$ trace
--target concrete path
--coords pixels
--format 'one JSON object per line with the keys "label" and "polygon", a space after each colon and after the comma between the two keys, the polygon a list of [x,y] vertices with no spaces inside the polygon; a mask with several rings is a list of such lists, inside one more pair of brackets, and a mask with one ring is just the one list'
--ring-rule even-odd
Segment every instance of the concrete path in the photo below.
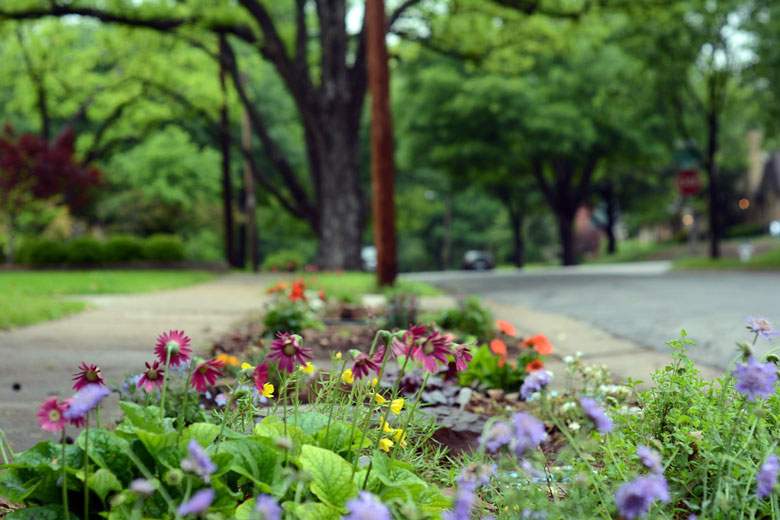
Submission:
{"label": "concrete path", "polygon": [[62,319],[0,333],[0,426],[14,444],[14,449],[24,449],[51,436],[38,428],[36,413],[41,402],[50,395],[68,397],[73,394],[71,375],[82,361],[99,365],[106,380],[121,380],[128,372],[139,373],[145,362],[153,359],[153,348],[159,333],[173,329],[184,329],[191,338],[195,351],[205,347],[245,314],[260,311],[265,299],[264,289],[278,276],[241,274],[231,274],[212,281],[180,289],[141,294],[73,297],[81,301],[87,301],[93,306],[91,310]]}

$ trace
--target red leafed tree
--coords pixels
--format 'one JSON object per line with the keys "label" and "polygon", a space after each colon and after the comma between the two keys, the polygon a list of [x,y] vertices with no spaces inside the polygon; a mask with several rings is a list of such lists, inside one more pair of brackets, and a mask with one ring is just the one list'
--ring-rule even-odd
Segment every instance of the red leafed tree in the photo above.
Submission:
{"label": "red leafed tree", "polygon": [[74,147],[75,135],[71,129],[67,129],[51,141],[32,134],[16,134],[10,125],[5,125],[0,135],[0,214],[6,217],[9,234],[9,261],[13,260],[13,241],[19,214],[34,201],[46,201],[57,204],[65,204],[71,209],[75,209],[87,202],[91,188],[99,184],[102,175],[96,167],[84,167],[76,160]]}

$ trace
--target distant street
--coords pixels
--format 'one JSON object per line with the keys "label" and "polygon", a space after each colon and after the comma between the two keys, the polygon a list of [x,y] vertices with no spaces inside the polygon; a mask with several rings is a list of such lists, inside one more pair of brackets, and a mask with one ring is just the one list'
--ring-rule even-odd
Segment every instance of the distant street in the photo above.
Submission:
{"label": "distant street", "polygon": [[[519,305],[543,311],[561,314],[587,322],[615,335],[652,349],[666,351],[665,341],[678,337],[680,329],[685,328],[691,339],[698,344],[690,350],[691,357],[698,362],[724,369],[736,353],[735,342],[753,340],[745,328],[747,315],[767,317],[776,327],[780,327],[780,273],[758,272],[704,272],[670,271],[667,262],[645,262],[629,264],[599,265],[532,270],[527,272],[498,271],[482,273],[455,271],[411,274],[407,277],[428,281],[448,290],[474,295],[501,303]],[[757,351],[761,353],[780,345],[780,336],[770,342],[759,338]]]}

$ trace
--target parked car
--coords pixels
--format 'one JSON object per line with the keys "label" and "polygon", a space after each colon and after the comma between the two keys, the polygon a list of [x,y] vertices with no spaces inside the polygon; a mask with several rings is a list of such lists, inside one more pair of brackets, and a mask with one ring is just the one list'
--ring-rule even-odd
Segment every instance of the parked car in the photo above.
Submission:
{"label": "parked car", "polygon": [[361,250],[361,256],[362,266],[364,271],[375,271],[377,267],[377,249],[373,246],[364,246]]}
{"label": "parked car", "polygon": [[469,270],[489,270],[494,268],[496,264],[495,257],[490,252],[477,250],[470,250],[465,253],[463,259],[463,268]]}

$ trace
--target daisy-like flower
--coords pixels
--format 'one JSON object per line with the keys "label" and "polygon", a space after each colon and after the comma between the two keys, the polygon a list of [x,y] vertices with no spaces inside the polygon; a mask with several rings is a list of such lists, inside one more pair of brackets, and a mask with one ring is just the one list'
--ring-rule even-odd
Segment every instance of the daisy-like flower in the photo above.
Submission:
{"label": "daisy-like flower", "polygon": [[164,370],[158,361],[154,361],[152,365],[145,361],[146,371],[142,374],[137,386],[139,388],[143,388],[148,393],[152,392],[156,387],[161,390],[164,378]]}
{"label": "daisy-like flower", "polygon": [[746,318],[749,323],[748,329],[766,339],[771,339],[772,336],[776,336],[780,334],[780,332],[774,330],[772,324],[765,318],[755,318],[750,316]]}
{"label": "daisy-like flower", "polygon": [[177,510],[178,516],[182,516],[201,513],[206,510],[210,506],[214,499],[216,494],[212,488],[206,488],[195,493],[188,501],[181,504]]}
{"label": "daisy-like flower", "polygon": [[78,391],[88,385],[94,384],[99,385],[105,385],[105,383],[101,376],[101,369],[96,365],[92,364],[88,365],[84,362],[82,362],[77,372],[73,374],[75,383],[72,388],[77,391]]}
{"label": "daisy-like flower", "polygon": [[370,492],[364,491],[360,491],[359,497],[351,500],[345,504],[349,512],[344,518],[344,520],[391,520],[392,518],[389,510],[383,503],[375,498]]}
{"label": "daisy-like flower", "polygon": [[405,402],[403,398],[397,398],[399,399],[394,399],[391,403],[390,408],[391,412],[397,415],[399,415],[403,409],[404,403]]}
{"label": "daisy-like flower", "polygon": [[300,343],[301,339],[300,336],[279,332],[278,339],[274,340],[270,348],[272,351],[266,359],[278,361],[279,371],[283,370],[290,374],[294,372],[296,363],[303,366],[307,360],[313,359],[309,349],[303,348]]}
{"label": "daisy-like flower", "polygon": [[56,432],[60,431],[65,427],[66,421],[64,413],[67,408],[66,402],[58,403],[56,397],[48,397],[42,404],[38,412],[39,426],[44,430],[52,432]]}
{"label": "daisy-like flower", "polygon": [[757,396],[766,397],[775,393],[775,388],[778,378],[775,365],[772,363],[760,363],[755,357],[751,356],[748,360],[747,364],[738,364],[734,372],[737,381],[735,385],[736,390],[747,397],[750,401],[754,401]]}
{"label": "daisy-like flower", "polygon": [[615,495],[615,500],[619,513],[628,520],[632,520],[638,517],[644,517],[647,513],[652,503],[656,500],[666,503],[670,501],[668,486],[666,481],[662,476],[656,475],[641,476],[630,482],[623,484],[617,491]]}
{"label": "daisy-like flower", "polygon": [[422,364],[423,369],[432,374],[438,372],[438,362],[447,364],[447,355],[452,354],[447,339],[443,337],[439,331],[436,331],[424,339],[422,343],[413,348],[411,354],[416,360]]}
{"label": "daisy-like flower", "polygon": [[516,328],[510,323],[506,321],[502,320],[497,320],[496,323],[497,328],[504,334],[511,336],[514,336],[516,333]]}
{"label": "daisy-like flower", "polygon": [[109,389],[105,387],[97,385],[87,385],[74,396],[69,406],[63,413],[64,418],[70,420],[86,417],[91,410],[100,404],[101,401],[111,393]]}
{"label": "daisy-like flower", "polygon": [[377,374],[379,374],[380,366],[384,357],[385,351],[385,347],[380,347],[373,356],[369,356],[363,353],[359,353],[355,358],[352,369],[352,373],[355,378],[360,379],[369,374],[372,370]]}
{"label": "daisy-like flower", "polygon": [[216,359],[202,362],[195,369],[192,374],[191,381],[192,388],[201,393],[206,391],[207,385],[212,386],[216,383],[216,378],[223,375],[221,370],[224,366],[224,364]]}
{"label": "daisy-like flower", "polygon": [[396,336],[391,343],[391,350],[393,355],[397,357],[402,355],[406,356],[419,340],[425,337],[428,328],[423,324],[416,325],[410,325],[409,328],[404,333],[400,341]]}
{"label": "daisy-like flower", "polygon": [[526,377],[520,389],[520,396],[526,401],[533,393],[541,391],[541,389],[547,386],[551,381],[552,377],[549,371],[544,370],[540,370],[531,373],[528,377]]}
{"label": "daisy-like flower", "polygon": [[267,362],[263,362],[263,363],[254,368],[252,376],[255,386],[259,392],[263,392],[264,385],[269,381],[269,366]]}
{"label": "daisy-like flower", "polygon": [[210,477],[218,468],[195,439],[191,439],[188,445],[189,456],[180,462],[183,470],[194,473],[202,478],[206,484],[210,483]]}
{"label": "daisy-like flower", "polygon": [[548,338],[542,334],[538,334],[525,339],[521,344],[522,346],[527,347],[531,346],[541,355],[548,355],[553,353],[553,348]]}
{"label": "daisy-like flower", "polygon": [[663,467],[660,454],[654,450],[642,445],[637,447],[637,454],[643,465],[649,469],[652,473],[660,475],[663,474]]}
{"label": "daisy-like flower", "polygon": [[163,333],[159,336],[154,350],[161,364],[165,364],[168,352],[170,351],[170,366],[174,367],[185,364],[190,358],[191,351],[190,346],[190,338],[185,335],[184,331],[171,330],[167,333]]}
{"label": "daisy-like flower", "polygon": [[259,520],[280,520],[281,518],[282,509],[278,504],[273,496],[265,494],[261,494],[256,498],[254,511],[259,514]]}
{"label": "daisy-like flower", "polygon": [[757,498],[762,499],[769,496],[776,485],[778,480],[778,474],[780,471],[780,460],[777,455],[772,454],[768,457],[756,475],[757,489],[756,494]]}
{"label": "daisy-like flower", "polygon": [[500,356],[498,367],[501,368],[506,364],[507,358],[507,348],[505,343],[501,339],[495,338],[490,343],[490,348],[491,352],[499,356]]}
{"label": "daisy-like flower", "polygon": [[386,452],[389,452],[390,448],[394,445],[393,441],[387,438],[384,438],[380,440],[379,445],[380,449],[381,449]]}
{"label": "daisy-like flower", "polygon": [[341,378],[345,383],[349,384],[353,384],[354,382],[354,377],[351,369],[347,368],[348,369],[345,369],[341,376]]}
{"label": "daisy-like flower", "polygon": [[455,362],[455,366],[456,372],[460,372],[466,370],[468,364],[473,358],[468,349],[475,344],[472,343],[468,344],[457,345],[451,348],[452,354],[454,358]]}
{"label": "daisy-like flower", "polygon": [[593,399],[586,397],[581,397],[580,403],[586,415],[594,424],[599,432],[604,433],[611,432],[614,428],[614,424],[601,407]]}

